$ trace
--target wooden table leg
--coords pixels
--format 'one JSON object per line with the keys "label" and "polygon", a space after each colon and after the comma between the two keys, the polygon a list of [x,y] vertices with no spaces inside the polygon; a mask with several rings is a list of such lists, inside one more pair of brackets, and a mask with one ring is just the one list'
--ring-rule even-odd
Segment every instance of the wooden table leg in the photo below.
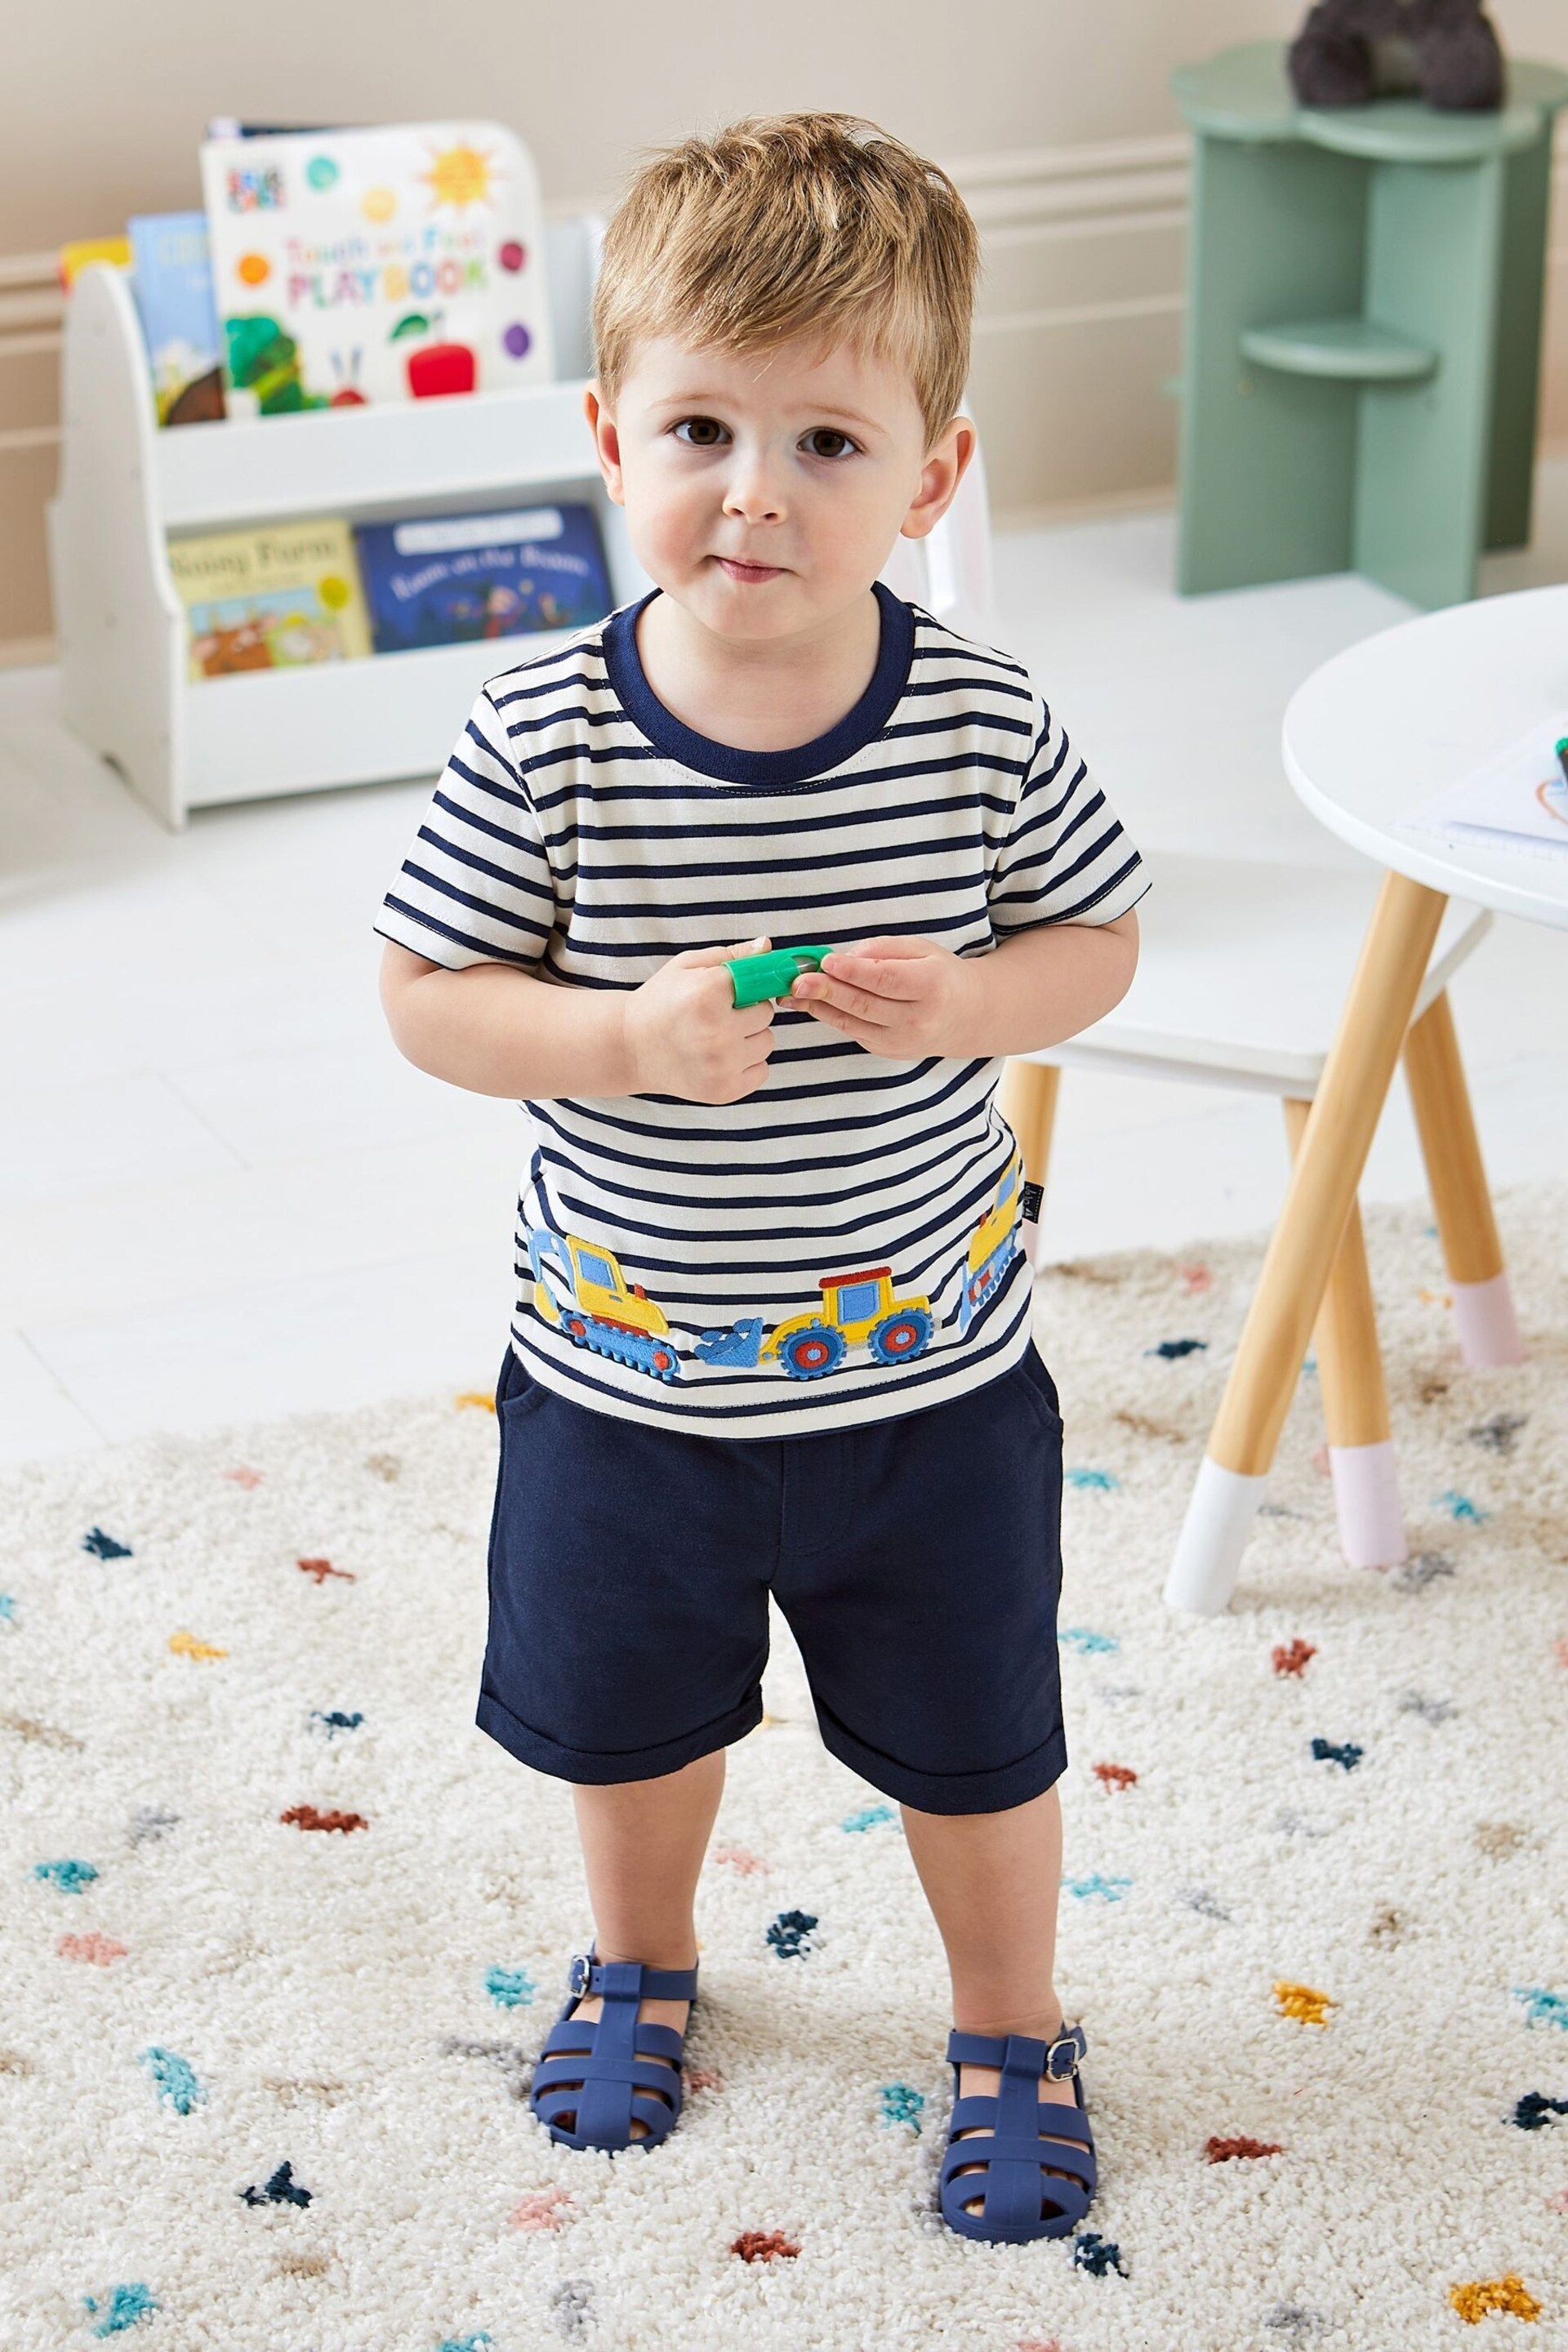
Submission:
{"label": "wooden table leg", "polygon": [[1391,873],[1384,878],[1336,1036],[1317,1091],[1280,1216],[1269,1246],[1165,1586],[1167,1604],[1207,1614],[1226,1607],[1307,1345],[1443,914],[1445,897]]}
{"label": "wooden table leg", "polygon": [[1405,1065],[1452,1291],[1456,1329],[1465,1362],[1472,1366],[1498,1366],[1522,1362],[1524,1354],[1488,1188],[1449,1003],[1444,991],[1409,1031],[1405,1046]]}
{"label": "wooden table leg", "polygon": [[1025,1213],[1020,1234],[1021,1244],[1032,1265],[1037,1263],[1038,1224],[1043,1190],[1046,1183],[1061,1072],[1058,1066],[1014,1057],[1006,1062],[1000,1088],[1000,1107],[1019,1144],[1026,1185],[1036,1189],[1026,1195]]}
{"label": "wooden table leg", "polygon": [[[1342,1545],[1351,1566],[1378,1568],[1399,1564],[1407,1555],[1374,1306],[1358,1202],[1353,1196],[1312,1334]],[[1287,1098],[1283,1107],[1292,1155],[1298,1154],[1311,1107],[1308,1101]]]}

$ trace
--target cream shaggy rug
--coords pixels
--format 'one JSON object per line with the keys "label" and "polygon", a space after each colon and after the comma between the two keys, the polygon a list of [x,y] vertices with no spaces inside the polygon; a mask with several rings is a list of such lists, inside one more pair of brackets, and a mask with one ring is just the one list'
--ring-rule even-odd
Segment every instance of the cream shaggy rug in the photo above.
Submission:
{"label": "cream shaggy rug", "polygon": [[1568,1196],[1528,1194],[1501,1206],[1531,1362],[1519,1372],[1460,1370],[1425,1213],[1369,1220],[1414,1557],[1397,1572],[1350,1571],[1339,1555],[1309,1375],[1231,1614],[1177,1622],[1158,1597],[1182,1509],[1259,1257],[1254,1246],[1103,1260],[1041,1276],[1037,1329],[1065,1397],[1069,1477],[1062,1639],[1069,1752],[1059,1982],[1090,2037],[1086,2077],[1103,2189],[1079,2241],[992,2249],[954,2240],[932,2210],[946,2107],[944,1968],[893,1810],[823,1752],[782,1625],[763,1727],[738,1748],[702,1896],[703,1980],[687,2116],[667,2147],[615,2159],[554,2148],[521,2099],[587,1916],[565,1788],[522,1769],[474,1729],[495,1433],[484,1402],[444,1397],[43,1465],[0,1484],[4,1888],[0,1916],[0,2343],[20,2352],[127,2336],[151,2352],[531,2352],[542,2347],[987,2352],[1416,2352],[1426,2347],[1568,2344]]}

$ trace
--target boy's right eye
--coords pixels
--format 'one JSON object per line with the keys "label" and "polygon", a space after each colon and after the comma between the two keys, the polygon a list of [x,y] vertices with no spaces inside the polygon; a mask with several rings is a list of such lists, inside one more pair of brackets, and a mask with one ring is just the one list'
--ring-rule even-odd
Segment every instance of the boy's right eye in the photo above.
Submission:
{"label": "boy's right eye", "polygon": [[727,429],[717,419],[702,416],[683,418],[672,427],[675,437],[690,446],[707,448],[718,446],[728,437]]}

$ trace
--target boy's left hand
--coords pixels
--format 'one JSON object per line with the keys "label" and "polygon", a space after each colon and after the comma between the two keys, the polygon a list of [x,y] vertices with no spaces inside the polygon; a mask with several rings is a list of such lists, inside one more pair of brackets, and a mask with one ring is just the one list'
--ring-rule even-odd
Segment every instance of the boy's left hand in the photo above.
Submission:
{"label": "boy's left hand", "polygon": [[973,964],[934,940],[888,935],[827,956],[819,971],[802,974],[794,983],[788,1002],[802,1003],[813,1015],[879,1056],[899,1060],[954,1052],[954,1039],[970,1020],[978,979]]}

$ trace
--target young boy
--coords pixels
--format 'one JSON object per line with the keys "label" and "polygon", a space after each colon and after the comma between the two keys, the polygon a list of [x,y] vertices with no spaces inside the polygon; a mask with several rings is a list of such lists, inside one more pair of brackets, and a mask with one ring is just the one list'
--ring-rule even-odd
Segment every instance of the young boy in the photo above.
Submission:
{"label": "young boy", "polygon": [[[1086,2039],[1065,2026],[1052,1982],[1065,1761],[1056,1644],[1061,1429],[1054,1384],[1032,1346],[1016,1144],[993,1100],[1004,1057],[1066,1039],[1115,1006],[1135,966],[1139,857],[1019,666],[943,629],[879,584],[897,536],[924,537],[950,506],[975,441],[962,415],[978,239],[952,182],[874,126],[833,114],[756,120],[659,155],[637,175],[608,230],[595,314],[598,374],[585,403],[603,478],[657,591],[567,644],[498,674],[480,696],[382,912],[384,1006],[400,1050],[449,1083],[522,1100],[535,1145],[519,1207],[517,1310],[497,1393],[501,1442],[479,1724],[523,1762],[572,1782],[596,1933],[537,2068],[531,2103],[554,2137],[574,2147],[653,2147],[678,2122],[682,2036],[697,1980],[693,1900],[731,1743],[759,1723],[770,1589],[800,1642],[825,1746],[901,1808],[910,1848],[951,1963],[956,2102],[941,2208],[963,2235],[1011,2241],[1067,2234],[1088,2210],[1096,2172],[1077,2070]],[[806,943],[836,950],[776,1003],[738,1006],[729,960]]]}

